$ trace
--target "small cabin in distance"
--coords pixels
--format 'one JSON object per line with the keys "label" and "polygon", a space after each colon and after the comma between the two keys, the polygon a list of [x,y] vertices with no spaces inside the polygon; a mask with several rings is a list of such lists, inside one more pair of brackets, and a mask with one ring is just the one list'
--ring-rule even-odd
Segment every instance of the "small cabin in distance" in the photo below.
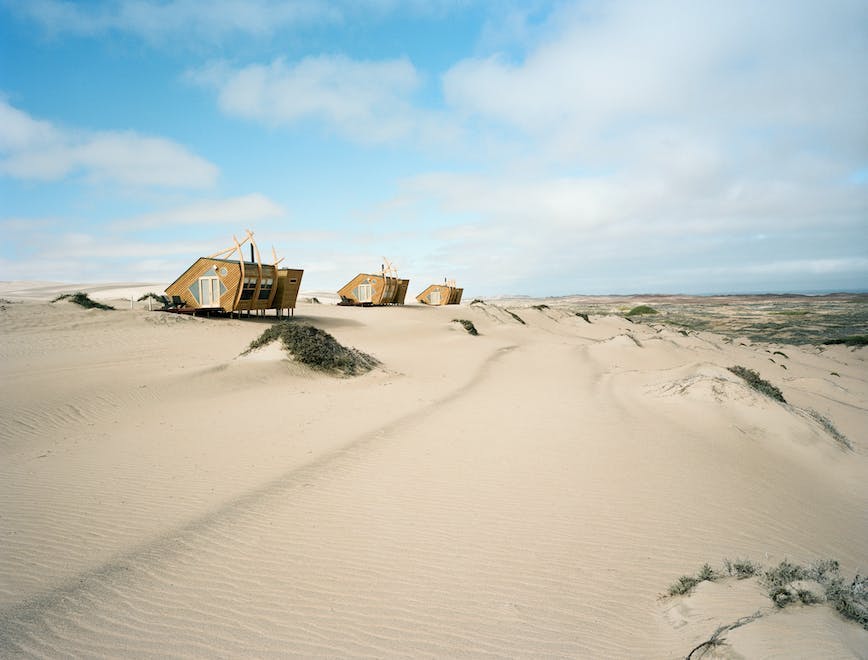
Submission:
{"label": "small cabin in distance", "polygon": [[[281,260],[273,253],[275,263],[267,264],[262,263],[252,232],[248,230],[246,238],[240,242],[233,236],[234,246],[208,257],[200,257],[164,291],[171,299],[182,303],[182,310],[194,313],[198,312],[215,311],[264,315],[267,310],[275,310],[278,317],[284,314],[291,315],[294,311],[303,273],[302,269],[279,268]],[[250,242],[250,261],[244,260],[242,245]],[[237,253],[237,258],[227,258]]]}
{"label": "small cabin in distance", "polygon": [[340,305],[370,306],[389,305],[403,305],[409,285],[409,279],[402,279],[397,276],[397,271],[388,260],[384,259],[380,275],[360,273],[337,292],[340,297]]}
{"label": "small cabin in distance", "polygon": [[419,303],[429,305],[443,305],[460,304],[463,293],[463,288],[456,287],[454,280],[441,284],[433,284],[428,287],[415,298]]}

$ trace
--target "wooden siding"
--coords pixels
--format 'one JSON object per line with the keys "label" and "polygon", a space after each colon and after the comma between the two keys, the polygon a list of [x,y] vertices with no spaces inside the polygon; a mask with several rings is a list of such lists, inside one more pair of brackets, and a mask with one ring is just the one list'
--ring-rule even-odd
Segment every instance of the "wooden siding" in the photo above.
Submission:
{"label": "wooden siding", "polygon": [[398,279],[398,288],[395,301],[395,304],[402,305],[404,304],[409,284],[409,279]]}
{"label": "wooden siding", "polygon": [[[221,284],[219,307],[208,307],[212,309],[220,308],[227,312],[295,308],[303,270],[294,269],[277,269],[274,265],[245,262],[231,261],[222,259],[201,257],[176,280],[164,290],[168,296],[179,296],[184,302],[186,307],[193,309],[204,309],[190,288],[198,286],[198,280],[204,276],[216,276]],[[246,300],[241,300],[245,279],[252,279],[252,296]],[[281,277],[282,273],[287,273],[289,279],[296,279],[295,283],[286,282],[279,299],[277,295],[281,285]],[[260,299],[260,293],[263,289],[263,285],[270,278],[272,285],[266,298]]]}
{"label": "wooden siding", "polygon": [[290,309],[295,308],[303,274],[303,270],[297,269],[278,269],[277,284],[274,299],[272,303],[272,308],[277,309]]}
{"label": "wooden siding", "polygon": [[[451,287],[447,285],[433,284],[428,287],[416,297],[417,301],[423,304],[432,305],[437,305],[460,304],[461,298],[463,294],[463,288]],[[439,302],[431,302],[431,296],[434,293],[439,293]]]}

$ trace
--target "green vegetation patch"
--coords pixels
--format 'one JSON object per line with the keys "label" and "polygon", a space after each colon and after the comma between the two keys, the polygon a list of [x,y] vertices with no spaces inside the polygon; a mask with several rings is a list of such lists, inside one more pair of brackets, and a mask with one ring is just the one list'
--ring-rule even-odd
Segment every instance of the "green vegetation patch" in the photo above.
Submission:
{"label": "green vegetation patch", "polygon": [[804,411],[813,419],[837,442],[845,448],[851,450],[853,449],[852,445],[848,439],[835,427],[831,420],[815,410],[807,409]]}
{"label": "green vegetation patch", "polygon": [[660,313],[655,309],[646,305],[639,305],[627,312],[626,316],[649,315],[653,315]]}
{"label": "green vegetation patch", "polygon": [[782,403],[787,403],[780,389],[765,380],[755,371],[742,366],[727,367],[729,371],[742,378],[750,387],[763,394]]}
{"label": "green vegetation patch", "polygon": [[475,336],[479,334],[472,321],[464,319],[453,319],[452,322],[456,323],[460,323],[470,335]]}
{"label": "green vegetation patch", "polygon": [[141,296],[137,301],[142,302],[151,299],[159,303],[164,306],[168,306],[170,301],[168,297],[164,295],[157,294],[153,292],[149,292]]}
{"label": "green vegetation patch", "polygon": [[843,337],[825,340],[822,344],[829,345],[863,346],[868,345],[868,335],[851,335]]}
{"label": "green vegetation patch", "polygon": [[526,325],[526,322],[520,317],[516,314],[509,310],[503,310],[505,311],[513,318],[518,322],[523,325]]}
{"label": "green vegetation patch", "polygon": [[694,576],[680,576],[677,581],[670,586],[667,592],[668,596],[683,595],[687,595],[700,583],[704,581],[714,581],[722,576],[709,565],[706,562]]}
{"label": "green vegetation patch", "polygon": [[370,371],[380,363],[377,359],[356,349],[344,347],[328,333],[309,324],[284,321],[273,325],[262,333],[241,355],[245,355],[278,339],[282,341],[284,348],[299,362],[319,371],[350,376],[357,375]]}
{"label": "green vegetation patch", "polygon": [[68,300],[85,308],[91,308],[103,310],[114,310],[114,307],[90,299],[86,293],[81,292],[77,292],[72,294],[63,294],[52,300],[52,303],[64,300]]}
{"label": "green vegetation patch", "polygon": [[582,319],[588,323],[591,323],[590,319],[588,314],[583,312],[575,312],[575,316],[582,318]]}
{"label": "green vegetation patch", "polygon": [[[868,630],[868,578],[857,573],[853,579],[848,581],[840,573],[839,563],[833,559],[820,560],[806,566],[796,564],[786,560],[771,568],[764,570],[761,565],[742,559],[732,561],[724,559],[726,573],[739,579],[758,576],[772,602],[781,609],[793,604],[813,605],[826,602],[836,609],[841,615]],[[724,576],[705,564],[695,576],[681,576],[667,591],[668,596],[688,595],[696,585],[705,580],[714,580]],[[797,583],[805,581],[817,583],[823,591],[821,596]]]}

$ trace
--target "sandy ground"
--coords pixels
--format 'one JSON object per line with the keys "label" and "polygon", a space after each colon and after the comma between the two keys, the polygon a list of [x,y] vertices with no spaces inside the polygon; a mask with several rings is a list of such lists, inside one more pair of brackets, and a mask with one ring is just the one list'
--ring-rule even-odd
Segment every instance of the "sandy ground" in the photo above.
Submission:
{"label": "sandy ground", "polygon": [[[629,321],[616,316],[592,316],[589,323],[563,310],[510,305],[525,326],[495,304],[450,307],[352,308],[302,303],[295,314],[382,361],[382,367],[361,377],[335,378],[300,367],[274,345],[245,357],[238,356],[268,324],[261,320],[203,319],[153,312],[128,300],[160,285],[77,286],[4,282],[0,294],[0,656],[207,657],[327,656],[681,658],[718,628],[759,610],[761,618],[726,634],[726,642],[703,657],[868,658],[868,633],[824,604],[776,609],[756,579],[704,582],[688,597],[661,597],[678,577],[728,557],[773,564],[835,558],[850,578],[868,566],[868,349],[775,346]],[[756,393],[725,368],[736,364],[755,369],[784,392],[787,406]],[[49,301],[57,292],[83,289],[120,308],[107,313]],[[853,446],[844,449],[806,410],[826,416]],[[453,318],[473,320],[481,336],[471,337]]]}

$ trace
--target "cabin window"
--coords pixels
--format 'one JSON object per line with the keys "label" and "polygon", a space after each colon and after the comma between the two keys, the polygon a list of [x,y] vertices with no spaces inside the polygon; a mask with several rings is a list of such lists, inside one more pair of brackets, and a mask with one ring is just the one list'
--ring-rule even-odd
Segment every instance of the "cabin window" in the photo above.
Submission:
{"label": "cabin window", "polygon": [[267,300],[270,296],[272,290],[273,284],[273,279],[269,278],[264,280],[263,278],[258,297],[259,300]]}
{"label": "cabin window", "polygon": [[356,298],[359,303],[370,303],[372,300],[373,288],[371,284],[367,283],[357,285],[353,292]]}
{"label": "cabin window", "polygon": [[207,277],[202,277],[198,279],[199,293],[197,300],[201,306],[207,308],[220,306],[220,298],[221,288],[219,280],[216,276],[211,276]]}
{"label": "cabin window", "polygon": [[242,292],[241,296],[241,300],[252,300],[256,288],[257,278],[251,277],[244,277]]}

